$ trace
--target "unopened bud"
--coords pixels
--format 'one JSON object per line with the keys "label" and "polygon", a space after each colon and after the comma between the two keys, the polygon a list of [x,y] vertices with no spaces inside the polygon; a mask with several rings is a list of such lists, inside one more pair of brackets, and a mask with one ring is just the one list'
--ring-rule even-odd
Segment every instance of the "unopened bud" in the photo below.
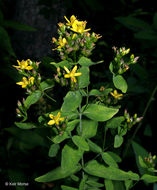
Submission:
{"label": "unopened bud", "polygon": [[37,61],[37,62],[35,63],[38,69],[39,65],[40,63],[42,63]]}
{"label": "unopened bud", "polygon": [[56,38],[52,37],[52,43],[55,43],[57,41]]}
{"label": "unopened bud", "polygon": [[60,83],[60,78],[59,80],[58,75],[54,75],[55,81],[59,83]]}
{"label": "unopened bud", "polygon": [[38,77],[37,79],[40,84],[41,81],[41,76],[39,72]]}
{"label": "unopened bud", "polygon": [[22,106],[21,101],[20,103],[19,99],[17,103],[18,107]]}
{"label": "unopened bud", "polygon": [[16,113],[19,114],[21,113],[19,109],[17,107],[16,109]]}

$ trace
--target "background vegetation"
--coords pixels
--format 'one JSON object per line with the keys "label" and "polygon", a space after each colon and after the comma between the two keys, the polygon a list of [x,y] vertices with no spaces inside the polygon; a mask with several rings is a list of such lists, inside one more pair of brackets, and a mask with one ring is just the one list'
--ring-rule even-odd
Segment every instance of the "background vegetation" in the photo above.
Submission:
{"label": "background vegetation", "polygon": [[[106,2],[102,0],[85,0],[81,1],[67,0],[63,1],[59,0],[37,0],[37,6],[40,10],[37,16],[39,15],[50,23],[52,18],[54,26],[63,18],[64,14],[68,17],[74,14],[83,20],[88,20],[88,27],[92,28],[97,33],[103,36],[100,40],[91,58],[94,61],[98,61],[105,60],[99,67],[93,65],[91,73],[91,79],[93,86],[96,84],[100,86],[105,84],[101,82],[107,80],[111,77],[108,71],[109,64],[113,57],[113,53],[112,48],[113,46],[130,48],[135,55],[140,57],[137,65],[133,66],[127,74],[128,76],[129,93],[124,100],[124,106],[132,113],[136,112],[140,115],[144,114],[144,118],[136,134],[135,139],[146,149],[153,154],[157,154],[156,143],[155,123],[156,111],[155,90],[157,82],[157,69],[156,65],[157,59],[157,11],[155,8],[155,2],[150,1],[145,3],[141,0],[120,0],[116,1],[112,0]],[[3,185],[7,181],[21,181],[29,183],[29,187],[16,187],[16,189],[57,189],[57,182],[54,184],[39,184],[34,182],[34,178],[38,176],[42,173],[46,173],[49,169],[53,169],[59,160],[50,158],[47,154],[49,147],[49,141],[42,138],[50,132],[46,130],[37,130],[35,134],[30,131],[23,131],[14,126],[14,121],[17,120],[15,108],[18,100],[22,100],[23,92],[15,83],[18,79],[17,72],[11,67],[16,63],[16,59],[26,59],[28,58],[42,61],[41,68],[41,72],[45,77],[53,74],[53,69],[47,65],[49,60],[57,60],[58,58],[56,54],[50,51],[39,57],[39,55],[32,49],[35,53],[30,54],[28,48],[33,42],[26,40],[20,43],[18,40],[23,34],[26,36],[37,36],[40,32],[41,28],[36,28],[30,23],[18,23],[15,16],[18,11],[19,6],[19,1],[0,0],[0,5],[0,93],[1,98],[0,117],[0,187],[8,188]],[[121,152],[125,159],[125,163],[121,167],[128,170],[136,167],[135,159],[133,155],[133,151],[130,146],[128,151],[125,155]],[[140,182],[134,189],[157,189],[154,184],[147,186]],[[48,32],[47,43],[50,50],[52,46],[50,42],[52,36],[56,35],[52,27],[52,33]],[[45,42],[38,40],[38,44],[35,47],[40,49]],[[60,89],[57,89],[55,96],[60,100]],[[132,136],[136,129],[130,132],[128,138]],[[39,21],[39,26],[43,23]],[[34,110],[31,110],[33,115]]]}

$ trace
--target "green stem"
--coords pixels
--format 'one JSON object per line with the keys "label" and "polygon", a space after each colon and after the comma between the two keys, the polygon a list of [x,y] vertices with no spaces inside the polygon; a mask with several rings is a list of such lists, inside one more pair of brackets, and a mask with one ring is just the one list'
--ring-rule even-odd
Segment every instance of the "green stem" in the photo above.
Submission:
{"label": "green stem", "polygon": [[[129,148],[131,144],[137,133],[141,127],[142,126],[142,122],[143,120],[138,124],[138,125],[134,132],[132,136],[128,141],[127,146],[126,144],[126,148],[124,152],[123,156],[124,158],[127,154]],[[142,115],[143,118],[144,118],[147,112],[149,107],[150,107],[152,101],[153,101],[155,94],[157,90],[157,86],[156,86],[153,91],[149,99]]]}
{"label": "green stem", "polygon": [[[81,106],[79,106],[79,112],[80,126],[80,136],[82,136],[82,117]],[[81,162],[82,168],[84,168],[84,159],[82,154],[82,157]],[[84,178],[84,171],[82,169],[82,178]]]}
{"label": "green stem", "polygon": [[104,153],[106,140],[107,129],[108,128],[105,128],[104,135],[103,148],[102,147],[103,151]]}
{"label": "green stem", "polygon": [[52,98],[45,92],[44,91],[44,95],[50,99],[51,100],[55,102],[56,102],[56,100]]}

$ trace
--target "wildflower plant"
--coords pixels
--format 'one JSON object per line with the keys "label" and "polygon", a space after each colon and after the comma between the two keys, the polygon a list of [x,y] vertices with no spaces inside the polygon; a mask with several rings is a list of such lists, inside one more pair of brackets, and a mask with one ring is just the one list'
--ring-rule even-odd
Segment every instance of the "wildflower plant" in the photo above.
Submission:
{"label": "wildflower plant", "polygon": [[[58,63],[50,62],[50,65],[56,69],[56,73],[53,78],[42,80],[39,71],[39,62],[34,62],[29,59],[25,61],[17,61],[18,65],[14,66],[22,76],[22,80],[16,83],[26,90],[27,96],[22,102],[18,101],[17,115],[21,118],[21,122],[15,122],[16,126],[24,130],[29,129],[33,131],[37,128],[46,128],[51,131],[48,136],[42,138],[48,139],[51,144],[49,148],[49,157],[60,157],[61,163],[53,170],[36,178],[34,181],[44,183],[60,180],[61,190],[90,190],[101,189],[112,190],[131,189],[138,181],[142,180],[147,183],[157,182],[157,179],[154,160],[157,158],[148,154],[146,150],[141,151],[140,145],[132,141],[132,146],[135,153],[136,160],[139,171],[139,175],[133,171],[127,171],[120,169],[119,164],[122,160],[121,150],[126,141],[125,136],[132,131],[143,118],[137,116],[136,112],[131,118],[127,110],[123,110],[120,104],[127,92],[128,86],[126,81],[122,74],[128,70],[131,64],[136,64],[138,58],[133,55],[129,56],[130,49],[120,48],[113,47],[115,54],[115,58],[110,64],[109,68],[111,72],[113,85],[111,87],[103,86],[99,89],[90,89],[90,67],[99,63],[87,58],[91,55],[97,41],[101,36],[92,32],[90,28],[86,28],[87,22],[78,20],[73,14],[69,19],[65,16],[65,23],[58,23],[58,39],[52,38],[53,45],[56,46],[51,50],[58,52],[62,61]],[[62,88],[66,86],[66,93],[62,105],[55,110],[53,109],[40,115],[36,122],[31,122],[27,113],[31,105],[42,101],[43,98],[49,98],[53,104],[57,101],[47,93],[47,89],[52,89],[58,83]],[[67,183],[67,178],[70,183]]]}

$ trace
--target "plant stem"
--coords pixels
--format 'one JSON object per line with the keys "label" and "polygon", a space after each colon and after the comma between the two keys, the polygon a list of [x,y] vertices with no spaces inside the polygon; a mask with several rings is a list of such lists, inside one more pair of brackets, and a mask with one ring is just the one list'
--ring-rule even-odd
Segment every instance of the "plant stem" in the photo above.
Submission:
{"label": "plant stem", "polygon": [[[79,110],[80,122],[80,136],[82,136],[82,117],[81,106],[79,106]],[[84,159],[82,154],[82,157],[81,162],[82,168],[84,168]],[[82,169],[82,178],[84,178],[84,171]]]}
{"label": "plant stem", "polygon": [[52,98],[45,92],[44,91],[44,95],[53,101],[56,102],[56,100]]}
{"label": "plant stem", "polygon": [[105,128],[104,135],[103,148],[102,149],[104,153],[106,140],[107,128]]}
{"label": "plant stem", "polygon": [[[126,144],[126,148],[124,152],[123,157],[125,157],[131,144],[131,143],[135,137],[140,128],[141,128],[142,124],[143,118],[142,120],[140,123],[139,123],[132,136],[128,141],[127,146]],[[142,117],[144,118],[147,112],[149,107],[150,107],[150,105],[154,98],[155,94],[157,90],[157,86],[156,86],[153,91],[149,99],[142,115]]]}

